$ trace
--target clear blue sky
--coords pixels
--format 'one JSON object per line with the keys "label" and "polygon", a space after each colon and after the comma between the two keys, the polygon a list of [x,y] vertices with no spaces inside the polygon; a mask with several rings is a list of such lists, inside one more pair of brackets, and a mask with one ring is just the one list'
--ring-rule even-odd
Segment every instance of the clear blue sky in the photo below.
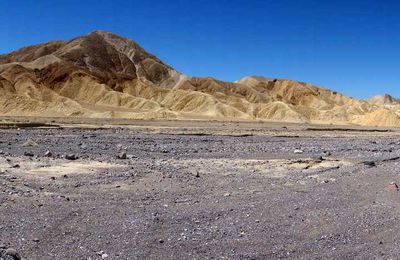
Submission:
{"label": "clear blue sky", "polygon": [[313,0],[296,1],[282,0],[196,0],[166,1],[78,0],[0,0],[0,53],[5,53],[24,46],[56,39],[67,39],[87,33],[96,29],[110,31],[134,40],[147,50],[185,74],[196,76],[212,76],[222,80],[233,81],[247,75],[261,75],[269,77],[286,78],[308,82],[341,92],[351,96],[364,98],[373,95],[387,92],[400,97],[400,23],[399,15],[400,1],[340,0],[333,1]]}

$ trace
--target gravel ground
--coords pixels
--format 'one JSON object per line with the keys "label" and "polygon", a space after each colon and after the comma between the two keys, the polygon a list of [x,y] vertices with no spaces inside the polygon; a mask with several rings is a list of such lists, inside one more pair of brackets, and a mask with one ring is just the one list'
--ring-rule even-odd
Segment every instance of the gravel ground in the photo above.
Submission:
{"label": "gravel ground", "polygon": [[158,132],[126,128],[92,129],[65,128],[61,129],[0,129],[0,259],[19,259],[5,254],[6,249],[14,248],[23,259],[291,259],[391,259],[400,255],[400,230],[397,226],[400,220],[400,194],[395,183],[399,183],[400,137],[392,133],[344,136],[340,134],[307,132],[302,134],[256,135],[233,136],[217,134],[173,134],[174,131]]}

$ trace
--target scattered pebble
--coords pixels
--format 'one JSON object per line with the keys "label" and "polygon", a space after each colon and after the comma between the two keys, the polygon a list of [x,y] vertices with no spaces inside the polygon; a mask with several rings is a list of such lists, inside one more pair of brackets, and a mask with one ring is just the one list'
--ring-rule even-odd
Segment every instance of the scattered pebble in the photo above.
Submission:
{"label": "scattered pebble", "polygon": [[28,151],[24,152],[24,156],[32,157],[35,155],[31,152],[26,152]]}
{"label": "scattered pebble", "polygon": [[394,192],[399,191],[399,187],[398,186],[395,182],[391,182],[390,184],[385,187],[385,191],[392,192]]}
{"label": "scattered pebble", "polygon": [[373,161],[366,161],[362,163],[366,166],[373,167],[377,166],[375,165],[377,164]]}
{"label": "scattered pebble", "polygon": [[319,162],[321,162],[325,160],[322,156],[318,156],[314,158],[314,161]]}
{"label": "scattered pebble", "polygon": [[332,155],[331,152],[327,151],[324,151],[325,156],[331,156]]}
{"label": "scattered pebble", "polygon": [[121,152],[117,154],[117,159],[127,159],[127,155],[126,152]]}
{"label": "scattered pebble", "polygon": [[79,157],[74,154],[67,154],[66,156],[65,154],[65,159],[70,160],[77,160]]}
{"label": "scattered pebble", "polygon": [[13,258],[15,260],[20,260],[21,258],[16,249],[12,248],[8,248],[4,253],[4,256],[9,256]]}
{"label": "scattered pebble", "polygon": [[100,255],[102,259],[104,259],[108,257],[109,257],[109,255],[103,251],[99,251],[96,253],[99,257]]}

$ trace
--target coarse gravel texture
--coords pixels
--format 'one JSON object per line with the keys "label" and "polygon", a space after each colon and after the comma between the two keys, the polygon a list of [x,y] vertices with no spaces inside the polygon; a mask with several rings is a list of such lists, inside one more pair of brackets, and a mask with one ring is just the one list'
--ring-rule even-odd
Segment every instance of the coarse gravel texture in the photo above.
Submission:
{"label": "coarse gravel texture", "polygon": [[[267,135],[175,134],[171,131],[155,133],[141,129],[116,128],[102,129],[56,128],[25,128],[21,129],[0,129],[0,260],[2,248],[15,248],[23,259],[308,259],[390,259],[400,255],[400,193],[395,189],[384,189],[393,182],[400,184],[399,166],[400,158],[400,137],[392,134],[339,136],[309,133],[304,135],[278,136]],[[116,158],[124,151],[127,159]],[[73,160],[66,159],[68,155],[76,155]]]}

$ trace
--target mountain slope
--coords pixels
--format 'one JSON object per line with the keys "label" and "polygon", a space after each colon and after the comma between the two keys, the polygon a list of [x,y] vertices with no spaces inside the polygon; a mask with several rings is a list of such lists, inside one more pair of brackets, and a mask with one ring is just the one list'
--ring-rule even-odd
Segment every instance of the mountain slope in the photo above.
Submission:
{"label": "mountain slope", "polygon": [[369,102],[374,104],[383,105],[400,105],[400,99],[397,99],[388,94],[385,94],[381,96],[380,95],[372,97],[373,98],[368,99]]}
{"label": "mountain slope", "polygon": [[128,39],[106,32],[97,31],[68,41],[56,41],[27,47],[5,55],[0,55],[0,114],[4,115],[105,117],[110,118],[133,118],[148,119],[153,118],[178,119],[182,118],[203,119],[228,119],[267,120],[343,124],[352,123],[369,125],[400,126],[397,106],[386,106],[378,102],[354,99],[326,89],[295,81],[265,78],[252,76],[233,82],[224,82],[211,78],[188,77],[178,72],[141,48],[138,44]]}

